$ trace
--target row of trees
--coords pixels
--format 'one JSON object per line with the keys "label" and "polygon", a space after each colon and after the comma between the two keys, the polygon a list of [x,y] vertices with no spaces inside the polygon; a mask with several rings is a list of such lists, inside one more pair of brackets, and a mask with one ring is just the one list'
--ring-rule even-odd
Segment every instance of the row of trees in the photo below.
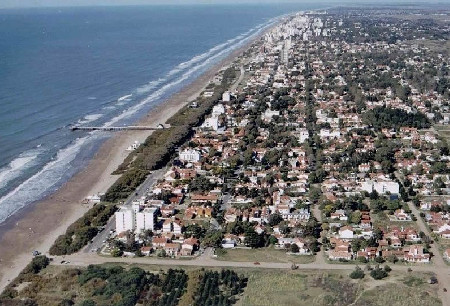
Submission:
{"label": "row of trees", "polygon": [[131,306],[137,303],[153,306],[173,306],[178,305],[179,298],[185,293],[188,277],[184,270],[180,269],[169,269],[167,272],[158,274],[148,273],[141,269],[136,267],[127,270],[120,266],[106,267],[98,265],[91,265],[86,269],[81,271],[78,277],[78,283],[82,286],[90,286],[94,283],[96,284],[91,296],[86,299],[83,303],[87,305],[96,305],[96,303],[103,305]]}
{"label": "row of trees", "polygon": [[230,84],[235,75],[234,68],[228,68],[224,73],[221,85],[215,87],[213,96],[199,101],[198,108],[185,107],[166,122],[173,127],[166,129],[158,130],[153,133],[146,140],[139,148],[130,154],[114,173],[123,174],[107,191],[102,200],[109,202],[114,202],[125,198],[135,191],[138,186],[144,182],[149,171],[159,168],[166,164],[173,156],[177,147],[181,146],[184,143],[192,136],[192,128],[198,125],[202,122],[207,114],[211,112],[212,108],[221,98],[222,94]]}
{"label": "row of trees", "polygon": [[221,306],[232,305],[236,301],[234,296],[242,292],[247,283],[247,279],[241,276],[238,276],[236,272],[232,270],[222,270],[220,273],[216,271],[206,271],[200,278],[193,305],[198,306],[214,305]]}
{"label": "row of trees", "polygon": [[[385,278],[389,275],[389,273],[392,269],[387,265],[386,264],[384,268],[380,268],[378,264],[373,268],[369,267],[368,265],[368,270],[370,270],[370,275],[373,279],[378,280]],[[364,278],[365,274],[363,270],[358,266],[356,266],[355,270],[350,273],[349,277],[353,279],[360,279]]]}
{"label": "row of trees", "polygon": [[363,121],[367,124],[372,125],[375,129],[390,128],[410,127],[419,128],[428,128],[432,125],[425,115],[419,112],[417,113],[409,113],[401,109],[392,108],[384,106],[380,107],[377,107],[364,113],[363,117]]}
{"label": "row of trees", "polygon": [[71,225],[70,225],[65,234],[59,236],[51,247],[49,251],[51,255],[62,255],[71,254],[78,251],[83,247],[92,239],[96,236],[99,230],[99,227],[104,226],[116,210],[116,206],[107,204],[97,204]]}

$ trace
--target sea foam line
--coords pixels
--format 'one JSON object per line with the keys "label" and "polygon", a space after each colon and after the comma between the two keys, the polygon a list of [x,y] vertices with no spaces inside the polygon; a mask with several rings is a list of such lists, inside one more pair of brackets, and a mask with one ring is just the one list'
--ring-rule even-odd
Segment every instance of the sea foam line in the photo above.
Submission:
{"label": "sea foam line", "polygon": [[13,160],[6,166],[0,169],[0,188],[4,188],[8,183],[17,178],[27,169],[35,165],[35,161],[39,154],[39,150],[34,149],[23,153]]}
{"label": "sea foam line", "polygon": [[93,134],[90,133],[89,135],[78,139],[67,147],[58,151],[55,159],[49,162],[38,172],[26,180],[6,195],[0,198],[0,205],[1,209],[0,222],[2,222],[17,211],[33,201],[41,199],[47,192],[59,182],[62,177],[62,174],[67,172],[68,164],[74,160],[80,151],[83,145],[87,144],[87,142],[94,139]]}
{"label": "sea foam line", "polygon": [[226,42],[220,44],[213,47],[206,52],[203,53],[195,56],[191,59],[187,61],[183,62],[179,64],[172,70],[168,73],[169,77],[174,75],[183,70],[188,68],[204,59],[218,51],[222,49],[236,41],[248,35],[252,32],[264,26],[265,23],[263,23],[258,25],[243,33],[242,33],[235,37],[226,41]]}
{"label": "sea foam line", "polygon": [[[198,65],[185,72],[177,79],[165,85],[137,104],[125,110],[119,115],[104,124],[105,128],[111,126],[119,121],[124,119],[134,114],[147,104],[154,101],[159,98],[175,86],[188,79],[194,73],[208,65],[213,61],[220,57],[221,57],[241,46],[249,40],[253,38],[265,29],[273,25],[278,19],[271,19],[267,22],[261,24],[242,34],[232,39],[227,40],[233,42],[239,39],[239,37],[244,38],[237,43],[211,56]],[[201,60],[207,54],[211,55],[210,51],[214,49],[214,51],[220,50],[224,46],[229,45],[229,43],[223,43],[198,56],[196,56],[189,61],[180,64],[176,67],[188,67]],[[169,75],[175,71],[181,72],[176,68],[167,74]],[[244,36],[246,33],[247,37]]]}
{"label": "sea foam line", "polygon": [[[67,147],[58,151],[56,158],[52,161],[48,163],[38,172],[32,176],[6,195],[0,198],[0,206],[2,209],[2,215],[0,215],[0,222],[2,222],[11,215],[31,202],[39,199],[61,180],[61,173],[65,173],[68,164],[74,160],[80,151],[82,147],[90,141],[95,139],[95,132],[90,132],[89,135],[78,139]],[[157,99],[166,93],[170,89],[186,80],[193,74],[208,65],[216,59],[237,48],[258,34],[263,30],[275,23],[276,19],[272,19],[265,23],[258,26],[222,44],[215,46],[205,53],[177,66],[180,70],[172,73],[169,77],[190,67],[209,56],[206,60],[185,72],[176,80],[166,84],[136,105],[131,107],[105,124],[105,126],[111,126],[115,123],[130,116],[138,111],[147,104]],[[167,80],[167,78],[162,78],[151,82],[143,88],[138,88],[137,92],[147,92],[155,88]],[[18,165],[20,160],[12,165],[19,169]],[[239,42],[226,48],[225,47],[238,40]],[[223,48],[223,50],[213,55],[213,53]],[[28,160],[21,161],[29,164]],[[87,115],[84,119],[89,119]]]}

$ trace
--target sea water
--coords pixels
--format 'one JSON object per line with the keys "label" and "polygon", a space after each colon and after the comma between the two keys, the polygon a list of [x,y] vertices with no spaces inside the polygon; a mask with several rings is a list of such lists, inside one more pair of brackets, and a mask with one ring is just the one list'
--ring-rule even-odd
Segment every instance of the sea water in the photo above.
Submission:
{"label": "sea water", "polygon": [[73,125],[90,126],[118,126],[132,123],[172,94],[192,81],[215,63],[274,23],[279,16],[301,10],[315,9],[320,6],[300,4],[285,5],[203,5],[117,7],[52,8],[0,10],[0,222],[29,204],[40,199],[53,192],[84,166],[101,144],[111,134],[104,132],[72,132],[69,127]]}

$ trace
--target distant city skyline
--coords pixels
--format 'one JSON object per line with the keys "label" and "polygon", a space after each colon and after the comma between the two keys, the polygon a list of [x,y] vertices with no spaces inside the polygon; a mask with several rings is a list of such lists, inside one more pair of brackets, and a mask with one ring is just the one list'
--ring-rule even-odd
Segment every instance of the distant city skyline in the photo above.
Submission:
{"label": "distant city skyline", "polygon": [[[314,1],[308,0],[283,0],[279,1],[273,0],[93,0],[27,0],[23,0],[19,1],[15,0],[3,0],[0,4],[0,8],[13,8],[36,7],[59,7],[82,6],[113,6],[136,5],[152,5],[171,4],[175,5],[192,4],[255,4],[300,3],[318,3],[316,2],[335,4],[343,4],[380,3],[379,1],[369,0],[348,0],[344,1],[340,0],[318,0]],[[429,1],[423,0],[398,0],[390,1],[382,0],[381,2],[386,4],[405,3],[445,3],[441,0],[433,0]]]}

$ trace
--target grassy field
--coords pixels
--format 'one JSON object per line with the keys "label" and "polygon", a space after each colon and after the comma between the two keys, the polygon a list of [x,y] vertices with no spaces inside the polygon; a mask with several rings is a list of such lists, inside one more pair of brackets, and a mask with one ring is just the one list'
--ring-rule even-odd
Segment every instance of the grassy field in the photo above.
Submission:
{"label": "grassy field", "polygon": [[221,250],[221,252],[218,252],[218,260],[228,261],[251,262],[293,262],[298,264],[302,264],[314,262],[316,256],[310,255],[289,255],[283,250],[277,250],[272,247],[256,249],[235,249]]}
{"label": "grassy field", "polygon": [[423,277],[415,277],[408,276],[402,280],[395,282],[391,282],[380,285],[363,292],[354,305],[357,306],[367,306],[365,305],[382,306],[386,305],[395,306],[401,306],[405,305],[414,306],[435,306],[442,305],[442,302],[436,296],[437,294],[432,286],[434,285],[429,285]]}
{"label": "grassy field", "polygon": [[[431,285],[426,282],[432,274],[415,272],[407,273],[391,272],[389,277],[380,281],[372,279],[367,272],[364,279],[356,281],[348,277],[349,271],[325,271],[276,269],[236,268],[235,271],[239,276],[247,279],[247,285],[242,293],[237,296],[238,300],[236,305],[246,306],[283,305],[295,306],[324,305],[342,306],[346,305],[361,306],[365,305],[416,306],[422,305],[427,306],[442,305],[437,296],[437,285]],[[92,299],[101,305],[104,301],[101,296],[94,294],[95,290],[106,284],[101,280],[93,280],[81,286],[78,281],[78,276],[83,269],[76,269],[60,266],[48,266],[32,280],[17,285],[18,295],[16,301],[27,298],[35,301],[40,305],[59,305],[62,299],[73,300],[78,306],[84,299]],[[179,305],[190,305],[196,293],[199,276],[204,270],[197,267],[184,267],[189,278],[186,293],[180,298]],[[134,266],[138,266],[154,274],[161,274],[166,273],[169,267],[157,267],[149,265],[123,265],[128,269]],[[221,268],[206,269],[221,272]],[[113,267],[117,264],[108,264],[104,267]]]}
{"label": "grassy field", "polygon": [[258,271],[244,272],[248,277],[248,285],[237,304],[241,306],[288,305],[298,306],[321,305],[352,305],[356,306],[377,305],[403,306],[442,305],[437,297],[436,288],[426,282],[430,275],[418,273],[406,276],[399,274],[393,274],[383,281],[377,281],[366,275],[364,279],[357,281],[351,280],[348,276],[348,272],[333,272],[327,273],[321,272],[287,271]]}
{"label": "grassy field", "polygon": [[275,305],[290,305],[294,306],[321,305],[349,305],[356,299],[360,285],[350,281],[346,275],[338,272],[334,273],[287,271],[255,271],[248,274],[248,282],[247,287],[244,292],[237,305],[250,305],[254,306]]}
{"label": "grassy field", "polygon": [[381,227],[382,228],[394,227],[394,226],[399,228],[404,227],[404,228],[411,227],[417,229],[417,226],[415,221],[391,221],[388,216],[386,212],[381,212],[376,214],[372,213],[371,216],[373,224],[373,228],[377,228]]}

